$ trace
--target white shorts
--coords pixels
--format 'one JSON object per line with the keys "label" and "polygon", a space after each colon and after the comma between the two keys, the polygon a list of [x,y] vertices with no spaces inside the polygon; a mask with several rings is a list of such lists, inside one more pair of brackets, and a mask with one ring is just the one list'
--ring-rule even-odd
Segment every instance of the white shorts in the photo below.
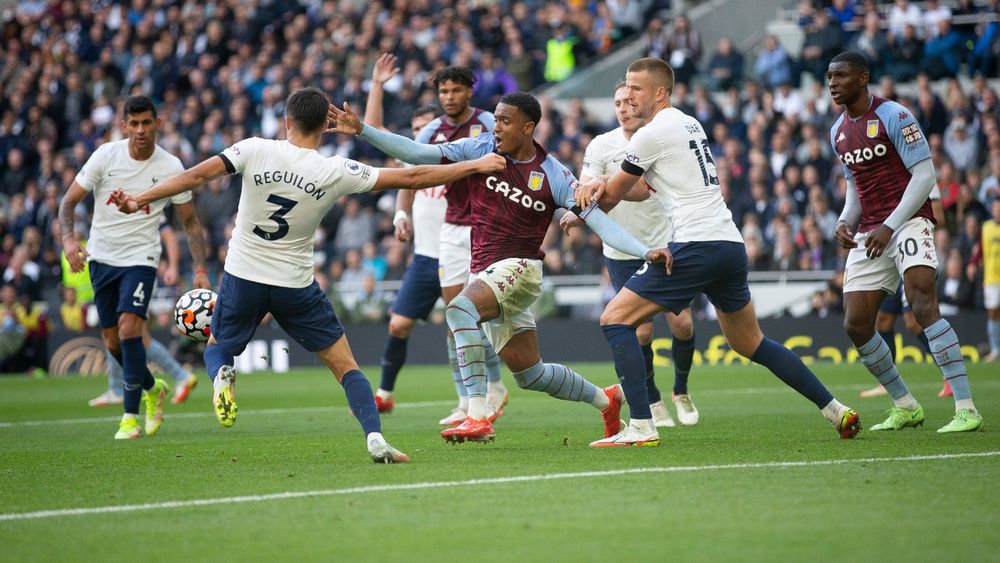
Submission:
{"label": "white shorts", "polygon": [[889,294],[894,294],[899,286],[901,275],[908,269],[915,266],[926,266],[938,270],[938,261],[934,241],[934,226],[927,218],[913,218],[906,222],[892,237],[884,252],[880,257],[873,259],[867,257],[864,243],[870,233],[859,233],[853,237],[859,246],[849,252],[845,268],[844,292],[874,291],[881,290]]}
{"label": "white shorts", "polygon": [[499,303],[501,314],[498,318],[481,324],[482,331],[498,353],[517,333],[536,329],[535,320],[529,308],[537,299],[541,293],[542,285],[542,264],[541,260],[510,258],[493,264],[481,272],[473,276],[470,280],[479,279],[488,285],[495,295]]}
{"label": "white shorts", "polygon": [[1000,284],[989,284],[984,286],[983,290],[984,292],[984,307],[991,310],[1000,309]]}
{"label": "white shorts", "polygon": [[441,230],[439,249],[439,278],[441,287],[447,287],[465,285],[470,275],[471,251],[471,227],[444,223]]}

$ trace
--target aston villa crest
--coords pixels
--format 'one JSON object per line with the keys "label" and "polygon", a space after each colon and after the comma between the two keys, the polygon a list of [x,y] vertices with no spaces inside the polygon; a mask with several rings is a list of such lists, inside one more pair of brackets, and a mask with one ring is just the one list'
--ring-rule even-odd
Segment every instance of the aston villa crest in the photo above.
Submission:
{"label": "aston villa crest", "polygon": [[470,126],[470,132],[469,134],[471,138],[474,138],[481,134],[483,130],[483,126],[480,124],[475,124]]}
{"label": "aston villa crest", "polygon": [[544,173],[536,171],[532,171],[529,176],[528,183],[528,187],[533,191],[539,191],[542,187],[544,179]]}
{"label": "aston villa crest", "polygon": [[868,120],[866,128],[866,134],[868,138],[876,138],[879,133],[879,120]]}

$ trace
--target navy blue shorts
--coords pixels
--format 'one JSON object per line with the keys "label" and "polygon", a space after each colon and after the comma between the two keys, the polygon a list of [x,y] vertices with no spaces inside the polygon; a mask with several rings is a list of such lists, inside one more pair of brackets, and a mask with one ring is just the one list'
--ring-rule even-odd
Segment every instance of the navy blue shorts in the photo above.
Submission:
{"label": "navy blue shorts", "polygon": [[616,293],[620,292],[630,278],[645,264],[645,260],[637,259],[619,260],[605,257],[604,259],[609,275],[611,283]]}
{"label": "navy blue shorts", "polygon": [[97,309],[101,328],[108,328],[117,326],[120,313],[133,313],[146,320],[148,306],[154,290],[157,272],[155,268],[148,266],[137,266],[121,267],[111,266],[90,260],[89,267],[91,281],[94,292],[94,303]]}
{"label": "navy blue shorts", "polygon": [[406,271],[399,291],[390,310],[394,313],[412,319],[427,319],[441,293],[438,272],[438,259],[416,254]]}
{"label": "navy blue shorts", "polygon": [[750,294],[748,286],[748,263],[745,247],[742,243],[721,241],[670,243],[669,248],[673,256],[672,275],[668,276],[662,264],[646,264],[626,283],[625,287],[646,299],[655,302],[667,311],[677,314],[689,306],[693,298],[699,293],[705,293],[714,306],[724,313],[730,313],[740,310],[750,302]]}
{"label": "navy blue shorts", "polygon": [[269,285],[242,279],[227,272],[223,277],[211,323],[211,333],[224,349],[235,356],[241,354],[253,336],[261,320],[269,311],[286,333],[310,352],[318,352],[332,345],[344,335],[344,331],[329,301],[316,282],[302,288],[288,288]]}
{"label": "navy blue shorts", "polygon": [[880,311],[891,314],[899,315],[912,309],[907,302],[905,305],[903,302],[903,285],[901,280],[896,292],[892,295],[884,298],[880,306]]}

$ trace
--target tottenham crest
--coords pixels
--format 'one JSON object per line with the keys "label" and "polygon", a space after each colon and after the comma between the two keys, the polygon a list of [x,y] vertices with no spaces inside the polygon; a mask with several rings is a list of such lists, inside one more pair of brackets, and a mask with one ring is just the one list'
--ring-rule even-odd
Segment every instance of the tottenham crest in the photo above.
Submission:
{"label": "tottenham crest", "polygon": [[866,134],[868,138],[876,138],[879,133],[879,120],[867,120]]}
{"label": "tottenham crest", "polygon": [[470,125],[469,137],[474,138],[483,133],[483,126],[480,124]]}
{"label": "tottenham crest", "polygon": [[529,176],[528,183],[528,187],[533,191],[539,191],[542,187],[544,179],[544,173],[536,171],[532,171]]}

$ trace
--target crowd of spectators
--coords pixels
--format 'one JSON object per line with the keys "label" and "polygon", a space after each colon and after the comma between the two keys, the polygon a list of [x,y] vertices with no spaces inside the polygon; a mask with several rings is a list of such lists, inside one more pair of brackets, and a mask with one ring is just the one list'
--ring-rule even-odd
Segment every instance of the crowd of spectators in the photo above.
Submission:
{"label": "crowd of spectators", "polygon": [[[502,94],[562,80],[624,39],[638,37],[647,53],[671,62],[678,75],[672,103],[701,120],[710,136],[723,192],[743,233],[754,270],[838,270],[845,257],[831,242],[845,187],[841,169],[830,150],[827,131],[839,113],[823,87],[826,63],[837,51],[855,47],[871,57],[875,92],[912,107],[931,143],[948,219],[939,236],[942,268],[956,250],[971,287],[976,288],[977,232],[1000,183],[1000,136],[996,92],[985,79],[997,76],[998,27],[994,2],[973,1],[912,3],[841,0],[801,3],[797,15],[804,37],[802,52],[791,55],[774,36],[744,53],[727,37],[708,54],[696,25],[683,15],[667,20],[655,16],[670,2],[645,0],[509,1],[420,0],[385,2],[335,0],[289,3],[260,0],[230,0],[205,3],[192,0],[23,1],[2,14],[0,82],[0,268],[19,301],[60,303],[62,271],[56,218],[59,200],[97,144],[118,137],[119,104],[131,93],[153,96],[162,119],[159,144],[190,166],[246,136],[281,137],[284,98],[298,86],[318,85],[339,103],[347,102],[363,113],[372,64],[382,51],[394,52],[403,71],[386,84],[385,123],[406,134],[411,109],[437,100],[427,78],[446,65],[467,65],[476,72],[475,105],[490,110]],[[382,320],[389,297],[378,282],[401,279],[411,251],[392,237],[393,194],[366,194],[346,198],[329,213],[316,235],[317,277],[352,319]],[[589,115],[579,100],[559,111],[543,96],[543,116],[535,138],[574,171],[579,171],[585,146],[596,135],[617,125]],[[199,191],[195,202],[212,248],[211,273],[220,272],[240,190],[239,178],[224,178]],[[545,242],[545,268],[548,275],[597,274],[602,270],[600,240],[584,229],[563,236],[554,226]],[[331,137],[321,150],[381,165],[397,166],[366,144],[346,136]],[[837,309],[836,277],[828,299],[817,299],[819,311]],[[89,224],[93,201],[77,209],[80,229]],[[182,288],[160,288],[166,302]],[[913,80],[900,94],[895,87],[900,80]],[[964,87],[957,76],[976,77]]]}

